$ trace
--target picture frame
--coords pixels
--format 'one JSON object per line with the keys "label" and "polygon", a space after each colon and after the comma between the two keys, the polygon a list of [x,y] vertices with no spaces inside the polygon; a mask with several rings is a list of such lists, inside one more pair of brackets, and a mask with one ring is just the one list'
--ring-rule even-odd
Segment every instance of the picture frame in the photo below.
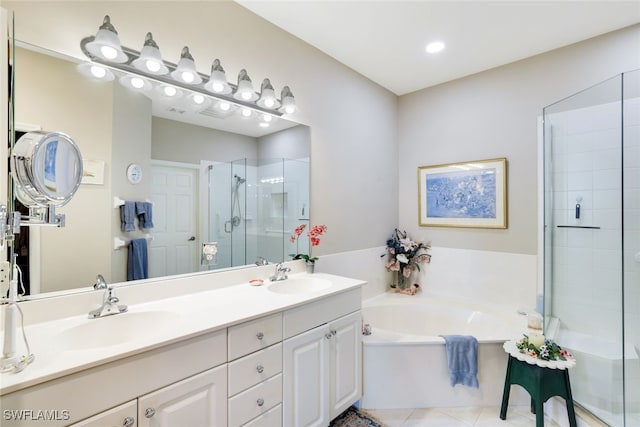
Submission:
{"label": "picture frame", "polygon": [[491,159],[418,167],[418,176],[419,226],[482,228],[507,229],[507,158],[502,158]]}

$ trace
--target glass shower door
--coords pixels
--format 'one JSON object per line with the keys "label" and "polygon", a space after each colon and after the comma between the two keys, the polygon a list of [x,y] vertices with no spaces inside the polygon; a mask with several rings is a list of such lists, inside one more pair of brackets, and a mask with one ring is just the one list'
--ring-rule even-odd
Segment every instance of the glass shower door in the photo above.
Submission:
{"label": "glass shower door", "polygon": [[615,77],[549,106],[544,109],[545,197],[545,248],[544,252],[545,278],[545,332],[573,353],[577,362],[571,373],[572,389],[575,401],[612,426],[640,426],[640,71],[633,71]]}

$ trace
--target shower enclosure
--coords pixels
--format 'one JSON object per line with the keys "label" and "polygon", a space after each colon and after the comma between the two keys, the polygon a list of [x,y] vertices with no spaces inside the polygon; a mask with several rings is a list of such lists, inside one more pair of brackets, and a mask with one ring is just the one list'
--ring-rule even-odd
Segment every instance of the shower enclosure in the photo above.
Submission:
{"label": "shower enclosure", "polygon": [[[212,269],[226,268],[250,264],[264,260],[271,262],[279,262],[290,259],[288,255],[296,251],[289,240],[291,234],[297,225],[309,223],[309,160],[277,159],[242,159],[227,163],[214,163],[208,166],[207,206],[205,230],[209,243],[215,244],[217,251],[215,258],[209,261],[203,259],[203,268]],[[304,235],[299,245],[308,245]]]}
{"label": "shower enclosure", "polygon": [[544,295],[545,333],[572,352],[578,364],[570,372],[574,401],[612,426],[640,426],[640,82],[640,70],[622,74],[544,108],[544,225]]}

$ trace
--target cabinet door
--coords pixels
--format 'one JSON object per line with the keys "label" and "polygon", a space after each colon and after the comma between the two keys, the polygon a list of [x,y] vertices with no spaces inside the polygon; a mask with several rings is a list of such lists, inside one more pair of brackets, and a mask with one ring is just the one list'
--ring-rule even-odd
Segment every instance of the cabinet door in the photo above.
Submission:
{"label": "cabinet door", "polygon": [[181,427],[226,426],[227,422],[227,364],[204,372],[138,398],[138,427]]}
{"label": "cabinet door", "polygon": [[332,337],[327,325],[323,325],[284,341],[284,359],[283,380],[284,384],[283,403],[283,426],[288,427],[328,426],[329,422],[328,398],[329,358],[329,341]]}
{"label": "cabinet door", "polygon": [[361,346],[361,316],[359,311],[331,322],[329,326],[332,337],[330,355],[331,359],[330,402],[330,415],[331,419],[336,417],[361,397],[362,389]]}
{"label": "cabinet door", "polygon": [[137,407],[137,401],[134,400],[127,403],[123,404],[111,409],[74,424],[68,427],[133,427],[136,425]]}

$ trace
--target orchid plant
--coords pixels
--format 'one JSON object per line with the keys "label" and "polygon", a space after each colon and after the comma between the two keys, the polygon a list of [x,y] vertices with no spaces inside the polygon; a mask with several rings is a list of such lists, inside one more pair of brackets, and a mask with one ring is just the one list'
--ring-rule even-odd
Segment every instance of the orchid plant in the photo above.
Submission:
{"label": "orchid plant", "polygon": [[[299,239],[303,232],[306,228],[306,224],[301,224],[297,227],[296,227],[290,238],[291,243],[296,243],[296,253],[288,255],[295,260],[299,259],[303,259],[307,262],[314,263],[319,257],[313,257],[309,254],[303,254],[299,253]],[[327,225],[316,225],[311,227],[309,231],[306,234],[309,238],[310,243],[312,248],[320,244],[320,236],[324,235],[327,230]]]}

